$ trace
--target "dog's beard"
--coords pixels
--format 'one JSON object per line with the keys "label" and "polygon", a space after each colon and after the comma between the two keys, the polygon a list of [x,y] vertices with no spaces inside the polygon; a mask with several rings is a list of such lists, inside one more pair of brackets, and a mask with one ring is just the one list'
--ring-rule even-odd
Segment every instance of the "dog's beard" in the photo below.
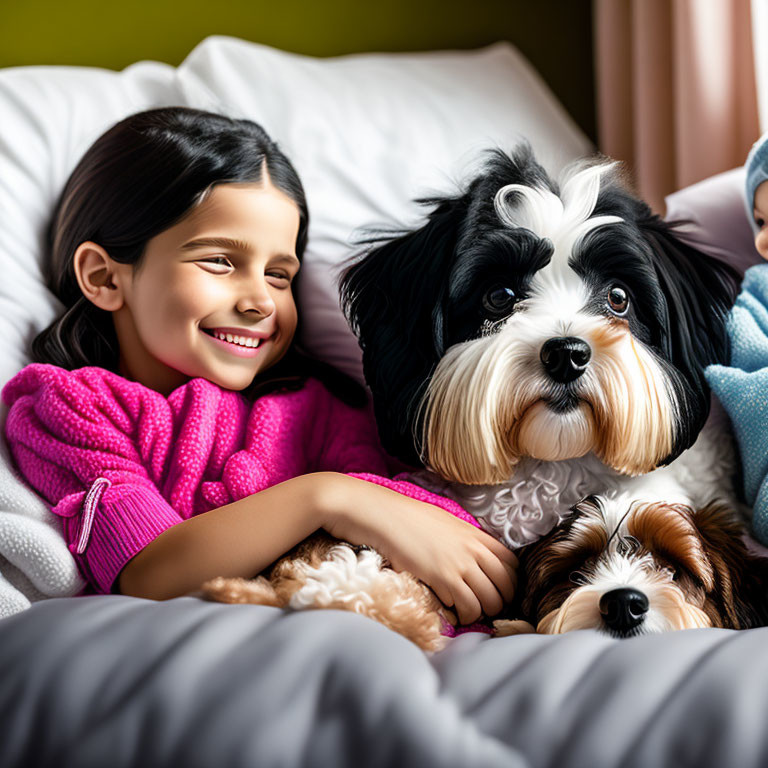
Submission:
{"label": "dog's beard", "polygon": [[517,446],[519,454],[543,460],[554,461],[582,456],[592,450],[595,444],[595,424],[591,409],[586,403],[580,402],[575,408],[563,413],[554,412],[546,402],[539,401],[526,410],[521,419],[517,431]]}
{"label": "dog's beard", "polygon": [[576,335],[589,342],[593,354],[588,368],[580,378],[568,386],[551,381],[543,371],[538,353],[545,340],[538,329],[543,317],[522,310],[514,315],[496,334],[451,346],[437,367],[425,395],[422,443],[424,463],[446,479],[468,484],[491,484],[508,481],[522,456],[551,461],[581,457],[592,450],[604,463],[624,475],[648,473],[672,452],[677,407],[669,379],[670,373],[650,350],[633,338],[626,324],[584,314],[551,335]]}

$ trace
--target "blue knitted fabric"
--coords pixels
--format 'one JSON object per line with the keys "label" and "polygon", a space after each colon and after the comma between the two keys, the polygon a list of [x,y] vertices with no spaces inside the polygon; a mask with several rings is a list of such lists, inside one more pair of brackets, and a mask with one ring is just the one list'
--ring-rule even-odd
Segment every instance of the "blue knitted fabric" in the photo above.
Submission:
{"label": "blue knitted fabric", "polygon": [[730,366],[710,365],[705,372],[707,380],[731,419],[739,447],[743,469],[745,499],[753,508],[753,534],[763,544],[768,546],[768,264],[759,264],[746,271],[741,291],[730,314],[727,326],[731,344]]}

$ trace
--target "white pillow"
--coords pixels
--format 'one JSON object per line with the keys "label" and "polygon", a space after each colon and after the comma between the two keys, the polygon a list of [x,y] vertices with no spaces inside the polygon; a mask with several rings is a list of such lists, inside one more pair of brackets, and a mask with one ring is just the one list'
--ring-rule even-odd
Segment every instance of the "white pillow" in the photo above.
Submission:
{"label": "white pillow", "polygon": [[367,227],[415,226],[426,212],[412,201],[432,193],[453,193],[482,159],[482,151],[496,146],[511,150],[522,137],[529,140],[543,165],[554,173],[570,161],[594,149],[527,61],[508,42],[473,51],[396,54],[363,54],[324,59],[291,54],[233,38],[213,36],[199,44],[178,68],[178,80],[188,105],[260,122],[294,163],[306,189],[310,214],[309,243],[302,270],[299,306],[303,324],[303,342],[308,351],[362,381],[361,352],[339,309],[336,281],[339,265],[354,253],[353,240]]}
{"label": "white pillow", "polygon": [[[507,44],[478,51],[397,55],[364,55],[322,60],[289,54],[231,38],[213,37],[202,42],[178,69],[156,62],[139,62],[121,72],[77,67],[28,67],[0,70],[0,387],[28,362],[31,340],[61,312],[62,306],[45,287],[42,268],[47,224],[65,182],[86,149],[111,125],[134,112],[161,106],[184,105],[212,109],[261,122],[294,161],[307,187],[312,225],[301,302],[308,351],[361,378],[360,352],[340,312],[331,270],[350,254],[350,237],[356,230],[370,225],[415,224],[420,213],[410,199],[432,191],[448,191],[478,157],[478,150],[495,145],[510,148],[521,134],[529,138],[550,170],[592,148],[527,63]],[[16,477],[4,444],[0,448],[0,617],[20,610],[41,597],[75,594],[84,586],[60,533],[60,525],[44,503]],[[6,417],[5,405],[0,407],[0,426]]]}
{"label": "white pillow", "polygon": [[43,274],[46,228],[54,206],[69,176],[82,155],[98,136],[128,114],[157,106],[180,103],[173,66],[156,62],[140,62],[120,72],[93,68],[47,66],[0,69],[0,252],[0,383],[4,383],[30,361],[28,350],[35,335],[49,324],[64,308],[45,286]]}
{"label": "white pillow", "polygon": [[[120,72],[76,67],[28,67],[0,70],[0,304],[0,387],[30,361],[29,350],[33,337],[56,317],[63,307],[45,287],[42,269],[46,229],[53,207],[71,171],[90,144],[108,127],[132,112],[179,102],[173,66],[145,61]],[[60,520],[53,515],[46,504],[17,477],[4,441],[0,441],[0,617],[20,611],[39,599],[77,594],[85,585],[62,537]],[[8,408],[0,406],[0,424],[4,424]]]}

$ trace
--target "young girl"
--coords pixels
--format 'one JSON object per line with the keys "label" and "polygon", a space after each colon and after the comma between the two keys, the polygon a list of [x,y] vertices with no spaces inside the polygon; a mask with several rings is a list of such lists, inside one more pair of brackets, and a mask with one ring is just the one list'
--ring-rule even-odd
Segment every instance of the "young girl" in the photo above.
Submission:
{"label": "young girl", "polygon": [[18,469],[61,519],[68,544],[92,590],[164,599],[189,593],[213,576],[254,576],[318,528],[349,542],[375,547],[398,570],[408,570],[428,584],[465,624],[500,611],[514,589],[514,554],[476,526],[459,506],[408,483],[389,480],[372,419],[358,385],[300,353],[293,342],[298,322],[294,291],[307,236],[308,214],[301,182],[289,161],[257,124],[185,108],[166,108],[137,113],[116,124],[92,145],[69,178],[52,220],[49,286],[67,310],[33,341],[34,361],[7,383],[1,394],[9,409],[5,434]]}

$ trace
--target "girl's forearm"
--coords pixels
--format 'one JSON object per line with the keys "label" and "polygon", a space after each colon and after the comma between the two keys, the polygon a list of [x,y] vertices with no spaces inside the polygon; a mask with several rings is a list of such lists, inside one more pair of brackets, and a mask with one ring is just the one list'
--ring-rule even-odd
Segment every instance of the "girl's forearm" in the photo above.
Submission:
{"label": "girl's forearm", "polygon": [[166,530],[148,545],[124,567],[118,579],[118,591],[123,594],[154,599],[169,599],[197,590],[205,580],[218,576],[253,577],[309,535],[324,525],[329,511],[334,504],[336,481],[333,473],[320,472],[297,477],[230,504],[193,517]]}
{"label": "girl's forearm", "polygon": [[197,591],[206,580],[219,576],[253,577],[319,528],[342,540],[375,547],[397,571],[407,570],[430,586],[445,605],[454,606],[462,623],[474,622],[482,612],[494,616],[514,596],[515,555],[488,534],[434,505],[406,497],[394,490],[347,475],[330,472],[319,472],[294,478],[233,503],[186,520],[164,531],[124,567],[117,582],[120,593],[155,599],[167,599]]}

